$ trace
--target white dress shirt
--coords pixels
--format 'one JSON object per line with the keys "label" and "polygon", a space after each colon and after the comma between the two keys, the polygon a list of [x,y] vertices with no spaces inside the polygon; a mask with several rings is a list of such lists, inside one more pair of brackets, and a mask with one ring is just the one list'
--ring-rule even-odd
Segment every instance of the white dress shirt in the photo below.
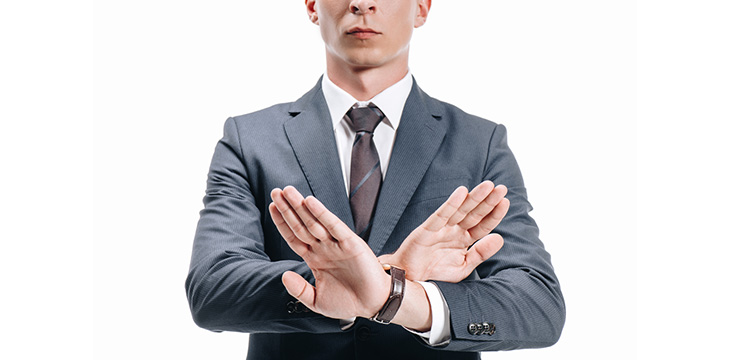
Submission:
{"label": "white dress shirt", "polygon": [[[413,79],[409,70],[404,78],[378,94],[368,101],[358,101],[348,93],[337,86],[324,74],[322,82],[322,89],[331,117],[341,166],[346,189],[349,194],[350,167],[352,147],[356,133],[352,130],[351,124],[344,120],[344,116],[356,102],[360,106],[365,106],[372,101],[385,115],[385,119],[378,124],[373,133],[373,140],[379,155],[383,180],[385,178],[396,134],[405,103],[413,85]],[[405,329],[420,336],[432,346],[443,345],[450,341],[450,329],[449,325],[450,312],[444,298],[436,285],[428,282],[418,282],[424,287],[431,307],[432,319],[431,330],[423,333]],[[351,326],[354,319],[350,319],[347,327]]]}

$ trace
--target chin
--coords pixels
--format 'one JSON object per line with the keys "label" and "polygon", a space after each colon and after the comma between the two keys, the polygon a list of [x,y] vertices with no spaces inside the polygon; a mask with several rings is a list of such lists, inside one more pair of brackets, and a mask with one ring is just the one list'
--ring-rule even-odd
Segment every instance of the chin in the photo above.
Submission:
{"label": "chin", "polygon": [[389,62],[389,60],[392,60],[392,57],[383,56],[371,50],[368,50],[363,52],[359,52],[356,54],[350,54],[350,56],[346,57],[345,60],[349,65],[356,67],[368,68],[381,66]]}
{"label": "chin", "polygon": [[351,61],[347,63],[353,68],[360,69],[362,69],[377,68],[382,66],[384,63],[380,62],[368,61]]}
{"label": "chin", "polygon": [[329,54],[328,56],[340,63],[355,69],[364,69],[381,67],[390,63],[398,61],[401,52],[385,51],[381,48],[373,46],[369,47],[346,47],[337,49],[331,48],[328,49]]}

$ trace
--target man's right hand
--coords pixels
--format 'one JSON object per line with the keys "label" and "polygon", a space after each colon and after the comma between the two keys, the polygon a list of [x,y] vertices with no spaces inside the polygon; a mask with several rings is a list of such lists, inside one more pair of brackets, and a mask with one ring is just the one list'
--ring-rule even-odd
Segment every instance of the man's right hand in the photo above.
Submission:
{"label": "man's right hand", "polygon": [[312,271],[315,278],[315,286],[306,281],[301,275],[291,271],[284,272],[282,281],[287,291],[309,309],[330,318],[345,319],[356,317],[370,318],[380,310],[388,298],[391,280],[367,244],[314,197],[304,198],[295,188],[288,186],[284,190],[275,189],[271,192],[272,202],[269,207],[273,222],[284,239],[295,253],[302,257]]}
{"label": "man's right hand", "polygon": [[407,237],[394,254],[382,255],[378,258],[381,263],[394,265],[406,269],[406,277],[411,280],[418,281],[435,280],[451,282],[458,282],[467,277],[477,266],[500,250],[503,244],[503,238],[498,234],[490,234],[506,214],[509,208],[509,200],[505,198],[508,189],[503,185],[495,186],[490,180],[477,185],[469,194],[465,187],[458,187],[445,203]]}

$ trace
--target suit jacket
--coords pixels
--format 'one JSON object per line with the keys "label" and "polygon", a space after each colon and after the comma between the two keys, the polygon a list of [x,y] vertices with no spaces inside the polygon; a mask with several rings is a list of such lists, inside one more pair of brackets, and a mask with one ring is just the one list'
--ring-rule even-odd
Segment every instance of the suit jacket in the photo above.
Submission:
{"label": "suit jacket", "polygon": [[250,333],[248,359],[476,359],[481,351],[551,346],[559,337],[564,323],[565,311],[563,297],[548,254],[538,237],[538,228],[528,213],[532,208],[528,201],[520,170],[508,146],[504,126],[467,114],[455,107],[429,97],[415,83],[406,102],[374,216],[369,245],[376,255],[394,252],[405,238],[445,201],[455,188],[462,185],[472,188],[484,180],[506,185],[511,206],[505,218],[495,230],[505,239],[504,247],[494,256],[480,265],[470,277],[458,283],[436,282],[450,309],[451,342],[436,349],[397,325],[380,325],[361,318],[348,331],[341,331],[338,321],[295,307],[281,282],[281,274],[291,269],[313,282],[311,271],[279,235],[267,209],[272,189],[292,185],[305,196],[313,195],[350,227],[354,226],[340,166],[330,117],[319,82],[314,88],[295,102],[276,105],[257,112],[228,119],[212,160],[204,203],[195,237],[186,290],[194,321],[201,327],[215,331],[236,331]]}

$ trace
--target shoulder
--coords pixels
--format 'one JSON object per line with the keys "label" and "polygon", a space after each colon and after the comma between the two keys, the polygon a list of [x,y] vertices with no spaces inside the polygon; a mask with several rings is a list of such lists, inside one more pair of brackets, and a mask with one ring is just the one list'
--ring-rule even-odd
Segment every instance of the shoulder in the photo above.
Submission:
{"label": "shoulder", "polygon": [[290,118],[289,111],[292,104],[291,102],[287,103],[280,103],[260,110],[245,114],[234,116],[230,118],[238,127],[247,127],[252,126],[256,127],[261,126],[270,126],[274,124],[283,122]]}
{"label": "shoulder", "polygon": [[225,122],[223,128],[223,138],[240,148],[241,152],[248,153],[253,149],[260,148],[265,148],[278,140],[285,139],[284,123],[290,118],[288,110],[290,103],[281,103],[260,110],[245,114],[229,117]]}
{"label": "shoulder", "polygon": [[283,129],[283,125],[294,116],[307,109],[315,107],[319,104],[324,104],[324,99],[321,89],[321,77],[314,87],[295,101],[276,104],[260,110],[245,114],[236,116],[229,118],[229,121],[233,122],[240,128]]}
{"label": "shoulder", "polygon": [[249,113],[230,117],[226,120],[224,127],[224,132],[238,137],[242,143],[259,144],[264,140],[285,136],[284,124],[291,118],[289,110],[292,103],[281,103]]}
{"label": "shoulder", "polygon": [[501,124],[477,115],[469,113],[450,103],[439,100],[423,93],[425,101],[431,109],[432,113],[439,116],[441,121],[447,126],[448,132],[453,135],[466,136],[470,137],[472,136],[483,137],[487,134],[492,134],[500,128],[505,128]]}

